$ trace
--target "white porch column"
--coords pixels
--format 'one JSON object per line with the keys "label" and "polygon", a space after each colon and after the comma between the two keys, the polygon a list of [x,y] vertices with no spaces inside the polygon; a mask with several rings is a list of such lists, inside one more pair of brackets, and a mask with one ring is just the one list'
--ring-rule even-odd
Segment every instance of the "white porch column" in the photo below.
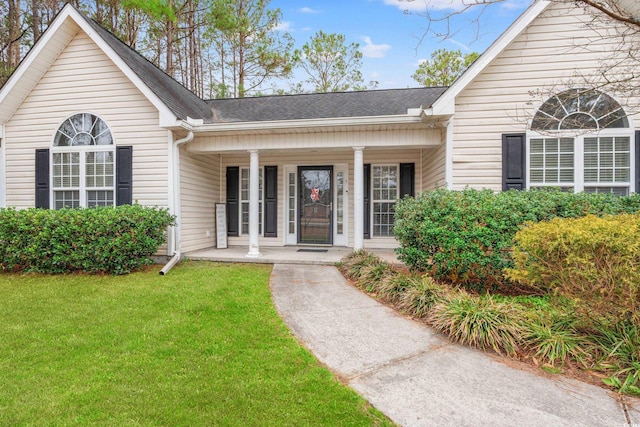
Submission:
{"label": "white porch column", "polygon": [[353,200],[354,206],[353,210],[354,214],[354,250],[359,250],[363,248],[364,244],[363,232],[364,230],[364,222],[363,218],[364,210],[364,175],[363,166],[364,168],[363,153],[364,147],[353,147],[354,153],[354,196]]}
{"label": "white porch column", "polygon": [[249,257],[258,257],[261,255],[259,249],[259,177],[260,173],[259,166],[259,159],[258,150],[249,150],[250,156],[249,185],[249,250],[246,256]]}

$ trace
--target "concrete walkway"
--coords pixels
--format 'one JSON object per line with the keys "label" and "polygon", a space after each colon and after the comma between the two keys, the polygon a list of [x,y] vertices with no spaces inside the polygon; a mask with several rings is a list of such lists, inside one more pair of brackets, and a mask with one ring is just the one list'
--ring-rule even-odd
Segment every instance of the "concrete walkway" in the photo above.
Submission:
{"label": "concrete walkway", "polygon": [[271,289],[276,308],[295,336],[314,353],[316,357],[377,408],[398,424],[405,426],[640,426],[640,413],[635,399],[625,399],[626,403],[618,402],[616,394],[601,388],[558,376],[546,377],[542,371],[486,353],[451,343],[421,323],[406,318],[349,285],[335,267],[325,266],[275,264],[271,278]]}

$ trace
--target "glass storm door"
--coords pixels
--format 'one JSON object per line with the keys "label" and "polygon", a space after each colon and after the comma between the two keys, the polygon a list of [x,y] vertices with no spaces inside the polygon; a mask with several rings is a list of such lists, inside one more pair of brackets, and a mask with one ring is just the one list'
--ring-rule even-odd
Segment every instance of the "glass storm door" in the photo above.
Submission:
{"label": "glass storm door", "polygon": [[332,166],[316,166],[312,167],[298,167],[299,185],[299,210],[298,243],[307,244],[332,244],[332,173],[333,171]]}

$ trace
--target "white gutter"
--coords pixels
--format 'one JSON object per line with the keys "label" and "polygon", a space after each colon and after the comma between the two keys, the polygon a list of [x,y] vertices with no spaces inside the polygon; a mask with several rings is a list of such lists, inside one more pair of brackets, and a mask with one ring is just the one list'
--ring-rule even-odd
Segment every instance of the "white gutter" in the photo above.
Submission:
{"label": "white gutter", "polygon": [[[194,134],[191,124],[187,123],[183,127],[188,130],[188,134],[183,138],[173,142],[173,188],[172,195],[174,211],[173,213],[176,218],[176,223],[171,230],[172,235],[171,242],[173,256],[165,266],[160,270],[159,274],[164,275],[181,260],[180,221],[180,173],[179,150],[179,146],[193,140]],[[188,117],[187,122],[190,121]]]}
{"label": "white gutter", "polygon": [[195,130],[198,132],[214,132],[267,131],[290,129],[345,126],[352,126],[390,124],[418,124],[424,122],[423,118],[422,109],[412,109],[406,114],[390,116],[345,117],[310,119],[266,121],[219,123],[199,125]]}

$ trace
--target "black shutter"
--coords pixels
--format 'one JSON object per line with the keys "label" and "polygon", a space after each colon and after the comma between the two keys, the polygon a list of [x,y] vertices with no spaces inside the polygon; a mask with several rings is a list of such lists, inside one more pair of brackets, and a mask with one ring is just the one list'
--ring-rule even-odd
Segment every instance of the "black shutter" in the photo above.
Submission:
{"label": "black shutter", "polygon": [[277,237],[277,170],[277,166],[264,166],[264,201],[265,205],[264,216],[264,237]]}
{"label": "black shutter", "polygon": [[229,236],[239,236],[239,167],[227,167],[226,174],[226,194],[227,216],[227,232]]}
{"label": "black shutter", "polygon": [[636,193],[640,193],[640,131],[636,131],[635,134],[635,191]]}
{"label": "black shutter", "polygon": [[364,164],[363,183],[364,183],[363,196],[363,200],[364,204],[363,209],[363,237],[367,239],[371,238],[371,164]]}
{"label": "black shutter", "polygon": [[400,199],[406,196],[415,197],[415,163],[400,163]]}
{"label": "black shutter", "polygon": [[38,208],[49,209],[50,205],[50,192],[49,177],[50,165],[49,149],[37,149],[35,153],[35,207]]}
{"label": "black shutter", "polygon": [[116,150],[116,206],[132,204],[132,146],[117,146]]}
{"label": "black shutter", "polygon": [[526,189],[526,153],[525,144],[526,138],[525,134],[504,134],[502,137],[502,167],[503,171],[502,178],[502,190],[506,191],[511,189],[522,190]]}

